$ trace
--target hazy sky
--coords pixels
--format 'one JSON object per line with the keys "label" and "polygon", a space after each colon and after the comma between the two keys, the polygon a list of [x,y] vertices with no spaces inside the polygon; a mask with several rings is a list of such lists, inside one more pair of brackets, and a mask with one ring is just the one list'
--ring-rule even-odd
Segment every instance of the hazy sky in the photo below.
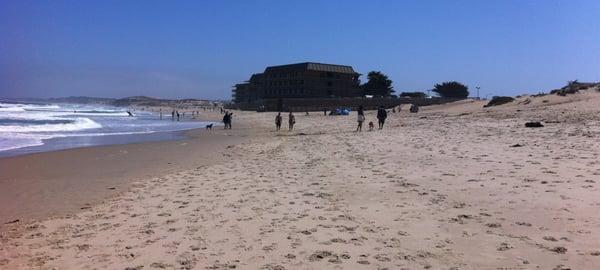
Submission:
{"label": "hazy sky", "polygon": [[271,65],[310,61],[351,65],[359,72],[365,74],[372,70],[380,70],[390,76],[397,92],[427,90],[439,81],[459,80],[471,87],[480,86],[482,95],[514,95],[527,92],[538,92],[560,87],[568,80],[600,81],[600,1],[527,1],[523,0],[425,1],[259,1],[106,1],[46,1],[0,0],[0,97],[39,97],[82,95],[104,97],[119,97],[139,95],[173,98],[230,98],[232,86]]}

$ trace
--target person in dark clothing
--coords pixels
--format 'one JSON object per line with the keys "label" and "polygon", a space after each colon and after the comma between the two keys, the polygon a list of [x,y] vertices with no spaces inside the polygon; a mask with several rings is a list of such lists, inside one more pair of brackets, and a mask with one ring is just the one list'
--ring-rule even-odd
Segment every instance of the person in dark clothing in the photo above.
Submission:
{"label": "person in dark clothing", "polygon": [[223,118],[224,128],[225,129],[231,129],[232,114],[231,114],[227,111],[226,110]]}
{"label": "person in dark clothing", "polygon": [[387,112],[383,106],[380,106],[378,110],[377,115],[379,125],[379,129],[382,129],[384,125],[385,121],[385,120],[387,117]]}
{"label": "person in dark clothing", "polygon": [[324,108],[323,112],[324,110],[324,116],[328,115],[327,114],[327,108]]}
{"label": "person in dark clothing", "polygon": [[175,117],[175,112],[173,109],[172,114],[172,121],[174,121]]}
{"label": "person in dark clothing", "polygon": [[365,120],[364,112],[363,107],[364,106],[360,105],[357,111],[358,115],[357,116],[357,120],[358,124],[357,129],[356,131],[358,132],[362,131],[362,127],[363,123]]}
{"label": "person in dark clothing", "polygon": [[276,130],[279,131],[281,127],[282,122],[282,118],[281,113],[280,111],[275,118]]}
{"label": "person in dark clothing", "polygon": [[180,121],[180,113],[177,111],[176,110],[177,121]]}
{"label": "person in dark clothing", "polygon": [[289,119],[288,118],[289,126],[289,130],[292,131],[293,129],[293,127],[296,121],[295,122],[295,117],[291,111],[290,112],[288,117]]}
{"label": "person in dark clothing", "polygon": [[419,108],[416,104],[412,104],[410,108],[410,112],[413,113],[418,113],[419,109]]}

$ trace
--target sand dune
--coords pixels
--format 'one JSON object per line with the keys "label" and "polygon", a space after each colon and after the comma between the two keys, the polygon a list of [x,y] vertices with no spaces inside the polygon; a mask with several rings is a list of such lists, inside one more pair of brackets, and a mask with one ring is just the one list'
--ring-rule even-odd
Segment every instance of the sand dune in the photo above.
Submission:
{"label": "sand dune", "polygon": [[[484,101],[468,101],[422,108],[419,114],[408,114],[406,107],[399,113],[391,113],[385,128],[380,131],[355,133],[355,116],[298,115],[295,131],[274,132],[273,113],[236,113],[235,122],[244,122],[258,130],[250,142],[228,146],[218,153],[224,161],[147,179],[136,183],[128,192],[70,216],[60,216],[27,224],[6,224],[0,240],[0,269],[50,269],[339,269],[600,269],[600,201],[598,186],[600,179],[600,94],[590,91],[570,96],[519,97],[514,103],[483,109]],[[526,121],[542,121],[544,128],[524,128]],[[367,112],[367,121],[375,121],[375,112]]]}

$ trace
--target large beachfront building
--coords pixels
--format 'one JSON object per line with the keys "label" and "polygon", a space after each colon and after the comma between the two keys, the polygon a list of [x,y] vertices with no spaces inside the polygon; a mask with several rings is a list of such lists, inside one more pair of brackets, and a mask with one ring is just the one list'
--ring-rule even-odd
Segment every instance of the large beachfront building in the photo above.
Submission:
{"label": "large beachfront building", "polygon": [[294,98],[324,98],[347,97],[357,97],[361,96],[359,74],[350,66],[307,62],[294,64],[267,67],[263,73],[253,74],[249,80],[243,83],[235,85],[233,92],[233,101],[236,103],[254,103],[261,100],[271,99]]}

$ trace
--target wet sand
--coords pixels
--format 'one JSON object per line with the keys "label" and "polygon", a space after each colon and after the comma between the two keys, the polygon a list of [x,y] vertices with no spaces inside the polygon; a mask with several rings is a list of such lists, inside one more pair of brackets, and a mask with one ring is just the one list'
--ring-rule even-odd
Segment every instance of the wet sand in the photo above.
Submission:
{"label": "wet sand", "polygon": [[[446,269],[600,269],[600,201],[598,185],[600,168],[600,93],[591,92],[564,97],[551,96],[518,98],[515,103],[483,109],[484,101],[465,101],[424,108],[417,115],[406,112],[391,114],[383,130],[354,132],[356,116],[324,116],[320,113],[296,114],[297,125],[293,131],[274,132],[274,113],[237,113],[236,123],[245,123],[255,132],[247,142],[233,144],[218,151],[221,160],[163,174],[149,173],[125,192],[72,214],[26,223],[5,224],[6,230],[0,236],[0,269],[70,269]],[[541,120],[543,128],[524,128],[524,122]],[[374,111],[367,111],[367,122],[376,120]]]}
{"label": "wet sand", "polygon": [[23,222],[33,219],[47,218],[52,216],[68,214],[81,209],[85,209],[107,198],[128,190],[132,183],[158,175],[162,175],[215,163],[223,158],[217,153],[229,145],[237,144],[247,139],[249,130],[241,126],[234,130],[224,130],[220,127],[216,127],[211,131],[200,129],[178,132],[177,138],[184,139],[79,148],[0,158],[0,206],[0,225],[17,220]]}

